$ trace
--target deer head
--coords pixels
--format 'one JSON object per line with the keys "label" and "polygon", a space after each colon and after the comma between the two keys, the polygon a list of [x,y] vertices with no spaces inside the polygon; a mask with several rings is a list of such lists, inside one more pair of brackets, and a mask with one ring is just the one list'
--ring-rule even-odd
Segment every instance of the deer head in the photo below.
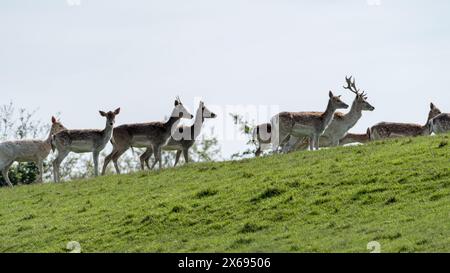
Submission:
{"label": "deer head", "polygon": [[367,100],[368,99],[367,94],[365,94],[363,90],[361,93],[360,89],[356,89],[355,79],[352,80],[352,76],[348,77],[346,77],[346,81],[347,85],[342,88],[349,90],[356,95],[356,97],[354,103],[358,110],[359,109],[360,109],[364,111],[371,111],[375,110],[375,106],[374,108]]}
{"label": "deer head", "polygon": [[66,129],[59,120],[57,120],[53,115],[51,121],[52,121],[51,130],[51,135],[57,134],[57,133],[61,131],[66,130]]}
{"label": "deer head", "polygon": [[211,111],[205,106],[204,102],[201,101],[199,105],[199,109],[201,109],[201,113],[202,119],[211,118],[216,118],[217,116],[216,114]]}
{"label": "deer head", "polygon": [[334,96],[332,92],[333,91],[329,91],[329,100],[331,104],[334,109],[347,109],[349,106],[341,100],[340,96]]}
{"label": "deer head", "polygon": [[192,119],[193,117],[193,116],[183,105],[179,97],[177,97],[174,104],[174,109],[171,116],[173,117],[182,118]]}
{"label": "deer head", "polygon": [[101,111],[99,111],[100,115],[104,117],[106,117],[107,121],[107,125],[112,126],[113,126],[115,122],[115,118],[120,112],[120,108],[115,109],[117,110],[107,112]]}
{"label": "deer head", "polygon": [[440,108],[439,110],[437,107],[433,104],[435,103],[430,103],[430,110],[428,116],[428,121],[429,121],[433,118],[440,114],[441,114]]}

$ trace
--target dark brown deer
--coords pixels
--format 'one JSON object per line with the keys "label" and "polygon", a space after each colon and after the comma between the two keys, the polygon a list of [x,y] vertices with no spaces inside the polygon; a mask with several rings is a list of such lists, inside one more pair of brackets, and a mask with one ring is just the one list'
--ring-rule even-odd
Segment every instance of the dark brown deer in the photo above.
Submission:
{"label": "dark brown deer", "polygon": [[159,168],[162,169],[161,156],[161,150],[164,145],[166,145],[172,134],[176,130],[180,119],[185,118],[192,119],[193,117],[183,105],[180,99],[176,98],[174,105],[174,108],[168,121],[164,122],[154,122],[135,124],[127,124],[116,127],[113,131],[113,137],[112,141],[113,147],[113,151],[106,157],[102,171],[102,175],[104,175],[107,167],[111,160],[113,161],[117,173],[120,174],[120,170],[118,164],[118,160],[130,147],[143,148],[151,148],[154,153],[156,159],[159,163]]}
{"label": "dark brown deer", "polygon": [[[189,163],[189,150],[194,144],[197,138],[200,134],[202,127],[205,121],[205,119],[216,118],[216,114],[212,112],[205,106],[204,102],[200,102],[199,106],[196,113],[195,120],[194,124],[190,126],[180,126],[178,130],[181,136],[177,137],[172,136],[166,145],[161,149],[164,151],[176,151],[176,157],[174,167],[176,167],[183,152],[185,163]],[[158,162],[159,161],[155,160],[151,168],[149,165],[149,161],[153,153],[153,148],[147,148],[147,150],[141,155],[140,159],[141,165],[141,169],[144,170],[145,165],[149,169],[153,169]]]}

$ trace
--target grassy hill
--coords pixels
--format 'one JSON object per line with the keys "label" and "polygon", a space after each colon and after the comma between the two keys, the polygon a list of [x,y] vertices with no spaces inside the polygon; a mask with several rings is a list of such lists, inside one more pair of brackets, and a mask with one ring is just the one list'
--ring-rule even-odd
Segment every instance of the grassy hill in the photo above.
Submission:
{"label": "grassy hill", "polygon": [[79,241],[84,252],[368,252],[367,245],[370,241],[379,241],[383,252],[450,251],[450,135],[439,136],[376,142],[365,146],[343,147],[311,152],[301,152],[240,161],[196,164],[154,172],[147,172],[57,184],[34,185],[0,189],[0,252],[65,252],[68,241]]}

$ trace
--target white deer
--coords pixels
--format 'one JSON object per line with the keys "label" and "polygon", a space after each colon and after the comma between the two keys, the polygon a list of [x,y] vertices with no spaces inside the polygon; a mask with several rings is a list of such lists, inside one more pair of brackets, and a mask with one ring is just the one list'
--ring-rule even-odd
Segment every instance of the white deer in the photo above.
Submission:
{"label": "white deer", "polygon": [[51,151],[51,141],[54,134],[66,129],[55,117],[51,117],[52,125],[47,139],[43,140],[25,140],[7,141],[0,143],[0,168],[4,179],[9,186],[13,186],[8,176],[9,169],[14,162],[35,162],[39,170],[39,175],[36,182],[42,182],[43,178],[43,163]]}

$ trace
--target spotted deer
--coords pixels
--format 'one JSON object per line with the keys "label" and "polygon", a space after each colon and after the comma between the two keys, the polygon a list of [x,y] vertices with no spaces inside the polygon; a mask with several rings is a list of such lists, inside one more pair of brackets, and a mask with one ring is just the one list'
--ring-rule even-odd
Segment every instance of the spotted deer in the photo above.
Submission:
{"label": "spotted deer", "polygon": [[113,150],[105,159],[102,171],[103,176],[106,172],[107,167],[111,160],[112,160],[117,173],[120,174],[120,170],[118,164],[118,160],[128,149],[133,147],[140,148],[151,148],[155,156],[155,160],[159,162],[159,168],[162,169],[161,154],[162,148],[168,141],[182,118],[192,119],[193,117],[183,105],[180,99],[178,97],[175,101],[171,115],[168,121],[164,122],[152,122],[136,124],[127,124],[116,127],[113,132]]}
{"label": "spotted deer", "polygon": [[363,144],[369,142],[370,140],[370,128],[367,128],[367,130],[365,134],[361,134],[347,133],[340,141],[340,145],[344,145],[354,143],[359,143]]}
{"label": "spotted deer", "polygon": [[13,186],[8,176],[9,169],[14,162],[34,162],[37,166],[39,170],[39,175],[36,181],[41,183],[43,180],[43,163],[51,151],[51,141],[54,134],[66,129],[54,116],[51,120],[52,123],[48,137],[44,140],[25,140],[7,141],[0,143],[0,169],[2,172],[3,177],[8,186]]}
{"label": "spotted deer", "polygon": [[[198,136],[200,135],[202,127],[206,119],[217,118],[216,114],[212,112],[205,106],[204,102],[200,102],[199,106],[196,113],[195,118],[194,124],[190,126],[182,126],[178,127],[179,137],[171,136],[167,144],[163,146],[162,150],[167,151],[176,151],[176,157],[174,167],[178,165],[182,152],[185,160],[185,164],[189,162],[189,150],[194,144]],[[140,159],[141,165],[141,169],[144,170],[145,165],[149,169],[153,169],[158,162],[159,161],[155,160],[151,168],[149,165],[149,161],[153,153],[153,148],[147,148],[147,150],[141,155]]]}
{"label": "spotted deer", "polygon": [[99,111],[100,115],[106,118],[106,124],[104,130],[92,129],[63,130],[53,136],[52,145],[54,150],[57,150],[58,154],[56,158],[53,162],[54,174],[55,183],[60,181],[60,165],[70,152],[79,153],[93,153],[94,169],[94,175],[98,177],[98,161],[100,152],[105,148],[107,144],[111,139],[116,116],[120,113],[120,108],[115,109],[117,110],[107,112]]}
{"label": "spotted deer", "polygon": [[448,132],[450,132],[450,113],[441,113],[437,115],[430,120],[430,127],[433,133],[434,132],[436,134],[440,134]]}
{"label": "spotted deer", "polygon": [[371,134],[371,140],[376,140],[389,138],[400,137],[411,137],[429,135],[431,134],[430,120],[440,114],[442,112],[431,102],[427,122],[423,125],[408,123],[382,122],[375,125],[370,128]]}
{"label": "spotted deer", "polygon": [[288,141],[291,136],[298,138],[308,137],[310,150],[319,149],[319,138],[324,132],[333,120],[334,114],[337,109],[347,109],[349,106],[340,99],[340,96],[334,96],[331,90],[329,93],[329,100],[325,112],[283,112],[278,114],[271,119],[272,137],[271,136],[272,148],[275,152],[280,146],[283,147]]}
{"label": "spotted deer", "polygon": [[[320,143],[325,147],[338,146],[341,139],[344,138],[348,131],[355,126],[362,116],[362,111],[373,111],[376,109],[367,101],[368,97],[365,93],[356,87],[355,79],[351,76],[345,78],[347,86],[343,87],[356,95],[349,112],[345,114],[338,112],[334,113],[334,118],[323,134],[320,138]],[[286,150],[290,151],[300,149],[306,149],[308,146],[308,139],[300,140],[300,141],[295,138],[291,138],[286,146]]]}

